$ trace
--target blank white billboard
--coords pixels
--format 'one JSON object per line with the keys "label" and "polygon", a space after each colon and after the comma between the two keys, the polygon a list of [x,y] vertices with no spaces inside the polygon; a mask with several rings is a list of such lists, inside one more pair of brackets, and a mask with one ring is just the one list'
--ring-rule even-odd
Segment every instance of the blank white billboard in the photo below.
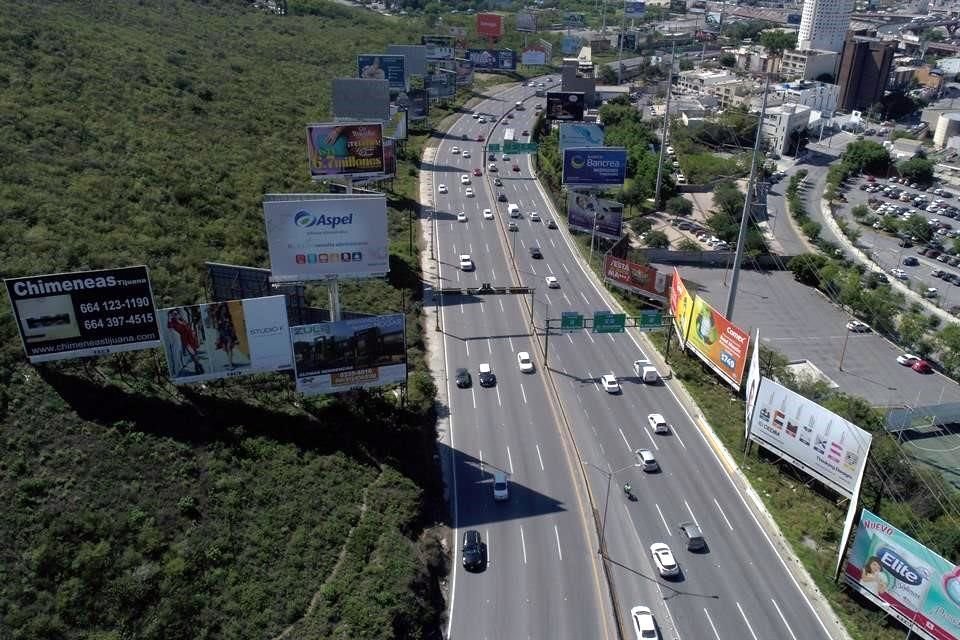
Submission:
{"label": "blank white billboard", "polygon": [[354,120],[384,122],[390,119],[390,81],[383,79],[336,78],[332,82],[332,108],[335,120]]}
{"label": "blank white billboard", "polygon": [[263,202],[272,277],[273,282],[321,280],[332,278],[361,278],[382,276],[389,272],[389,259],[386,202],[384,194],[268,194]]}
{"label": "blank white billboard", "polygon": [[750,424],[749,438],[772,450],[789,462],[850,499],[854,495],[857,481],[866,462],[872,439],[871,434],[812,401],[763,376]]}

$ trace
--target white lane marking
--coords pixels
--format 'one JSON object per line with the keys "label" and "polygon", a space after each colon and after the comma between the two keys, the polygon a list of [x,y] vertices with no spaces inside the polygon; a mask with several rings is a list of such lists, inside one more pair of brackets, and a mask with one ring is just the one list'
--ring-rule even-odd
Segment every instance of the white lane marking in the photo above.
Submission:
{"label": "white lane marking", "polygon": [[502,407],[502,403],[500,394],[499,390],[499,386],[497,386],[496,389],[497,396],[498,402],[498,406]]}
{"label": "white lane marking", "polygon": [[486,339],[488,346],[488,350],[492,355],[492,343],[489,337]]}
{"label": "white lane marking", "polygon": [[690,515],[693,522],[699,527],[699,524],[696,517],[693,512],[690,506],[684,498],[684,503],[688,512]]}
{"label": "white lane marking", "polygon": [[737,600],[736,605],[743,618],[746,625],[750,633],[754,640],[759,640],[752,628],[739,602]]}
{"label": "white lane marking", "polygon": [[465,314],[465,311],[464,306],[461,302],[460,306],[459,304],[460,308],[461,314]]}
{"label": "white lane marking", "polygon": [[555,273],[552,267],[549,263],[547,263],[548,271],[549,269],[550,274],[554,274]]}
{"label": "white lane marking", "polygon": [[527,558],[525,546],[525,540],[522,526],[520,527],[521,545],[522,543],[523,559],[525,565],[527,562]]}
{"label": "white lane marking", "polygon": [[797,640],[796,636],[787,622],[780,608],[774,599],[771,598],[771,602],[772,602],[782,620],[790,635],[793,640]]}
{"label": "white lane marking", "polygon": [[647,436],[654,448],[659,451],[659,447],[657,442],[656,441],[655,437],[652,436],[647,428],[648,427],[643,427],[643,431]]}
{"label": "white lane marking", "polygon": [[556,525],[554,525],[555,535],[557,546],[558,556],[561,562],[563,560],[562,551],[560,543],[558,529]]}
{"label": "white lane marking", "polygon": [[710,626],[714,633],[717,640],[721,640],[720,636],[706,608],[703,609],[703,610],[706,617]]}
{"label": "white lane marking", "polygon": [[530,267],[531,271],[534,275],[538,275],[537,272],[536,272],[533,264],[531,264]]}
{"label": "white lane marking", "polygon": [[588,378],[591,379],[596,389],[599,391],[600,389],[598,381],[594,378],[593,374],[588,370]]}
{"label": "white lane marking", "polygon": [[479,473],[481,481],[483,478],[484,470],[483,472],[484,467],[484,463],[482,450],[478,450],[479,468]]}
{"label": "white lane marking", "polygon": [[550,238],[550,242],[553,247],[556,248],[557,245],[556,244],[553,238]]}
{"label": "white lane marking", "polygon": [[496,276],[495,269],[491,268],[491,281],[494,282],[496,281]]}
{"label": "white lane marking", "polygon": [[571,273],[570,272],[565,263],[561,263],[561,265],[567,274]]}
{"label": "white lane marking", "polygon": [[570,333],[567,333],[566,336],[571,344],[574,344],[572,337]]}
{"label": "white lane marking", "polygon": [[521,243],[522,248],[526,248],[526,246],[524,241],[521,237],[520,241],[520,245]]}
{"label": "white lane marking", "polygon": [[513,464],[512,462],[512,458],[509,446],[507,446],[508,465],[509,465],[510,472],[511,476],[514,472]]}
{"label": "white lane marking", "polygon": [[526,397],[524,388],[522,383],[521,382],[520,387],[523,398],[524,403],[527,403],[527,399]]}
{"label": "white lane marking", "polygon": [[475,389],[471,388],[471,392],[473,408],[476,409],[476,400],[474,390]]}
{"label": "white lane marking", "polygon": [[469,349],[469,341],[465,341],[464,343],[466,351],[466,355],[469,357],[470,354]]}
{"label": "white lane marking", "polygon": [[630,445],[622,429],[618,427],[618,430],[622,438],[626,445],[628,452],[632,452],[633,450]]}
{"label": "white lane marking", "polygon": [[546,300],[548,305],[552,305],[553,304],[552,301],[547,293],[544,293],[544,296]]}
{"label": "white lane marking", "polygon": [[719,512],[727,524],[731,531],[733,531],[732,525],[727,517],[724,512],[716,498],[713,499],[713,500]]}
{"label": "white lane marking", "polygon": [[659,504],[655,503],[656,508],[667,533],[668,536],[672,536],[672,533],[659,506]]}
{"label": "white lane marking", "polygon": [[590,301],[589,300],[585,295],[581,289],[579,292],[581,296],[588,305]]}
{"label": "white lane marking", "polygon": [[488,243],[485,243],[485,246],[486,252],[489,256],[490,252],[490,251]]}
{"label": "white lane marking", "polygon": [[545,470],[541,453],[540,449],[538,444],[535,444],[535,446],[537,453],[540,466],[542,471],[544,471]]}
{"label": "white lane marking", "polygon": [[686,449],[686,447],[676,430],[672,430],[673,432],[674,437],[678,440],[683,448]]}
{"label": "white lane marking", "polygon": [[589,338],[591,342],[595,344],[595,339],[592,337],[591,332],[590,332],[586,329],[584,329],[584,334],[585,332],[588,338]]}
{"label": "white lane marking", "polygon": [[514,346],[512,341],[512,337],[509,337],[508,335],[508,341],[511,351],[514,351]]}
{"label": "white lane marking", "polygon": [[501,312],[505,313],[504,307],[503,304],[502,299],[499,299],[499,304],[501,308]]}
{"label": "white lane marking", "polygon": [[613,334],[607,333],[609,334],[607,334],[611,341],[615,343],[615,339]]}
{"label": "white lane marking", "polygon": [[492,563],[492,547],[491,538],[489,533],[489,529],[485,529],[484,536],[486,540],[487,560],[487,566],[489,567]]}
{"label": "white lane marking", "polygon": [[456,270],[457,281],[459,282],[461,278],[461,274],[460,270]]}
{"label": "white lane marking", "polygon": [[567,304],[572,304],[565,292],[562,293],[562,294]]}

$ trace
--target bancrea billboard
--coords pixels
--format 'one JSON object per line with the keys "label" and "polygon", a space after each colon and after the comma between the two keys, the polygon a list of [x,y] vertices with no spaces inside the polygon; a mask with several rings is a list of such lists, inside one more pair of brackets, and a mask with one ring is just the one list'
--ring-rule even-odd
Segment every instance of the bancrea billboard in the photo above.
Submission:
{"label": "bancrea billboard", "polygon": [[332,112],[335,120],[384,122],[389,118],[389,112],[391,101],[391,94],[390,83],[386,80],[354,78],[335,78],[332,82]]}
{"label": "bancrea billboard", "polygon": [[383,140],[382,125],[378,123],[320,123],[307,125],[307,153],[310,176],[316,178],[363,176],[375,175],[383,173]]}
{"label": "bancrea billboard", "polygon": [[545,50],[537,45],[524,48],[521,52],[521,64],[532,66],[541,66],[547,64],[547,55]]}
{"label": "bancrea billboard", "polygon": [[272,282],[319,280],[333,278],[361,278],[382,276],[389,271],[386,200],[384,194],[267,194],[263,203]]}
{"label": "bancrea billboard", "polygon": [[843,580],[909,629],[908,637],[911,633],[927,640],[960,640],[960,568],[871,512],[863,509],[854,542],[848,553]]}
{"label": "bancrea billboard", "polygon": [[293,367],[285,296],[278,295],[266,297],[167,308],[159,311],[163,343],[171,381],[177,384],[191,383],[257,373],[288,370]]}
{"label": "bancrea billboard", "polygon": [[846,497],[851,499],[858,478],[867,458],[872,438],[869,433],[823,407],[768,378],[762,377],[759,385],[758,396],[750,424],[749,435],[750,439],[771,450],[795,466]]}
{"label": "bancrea billboard", "polygon": [[604,130],[600,125],[592,123],[561,123],[559,126],[559,148],[562,154],[564,149],[571,148],[603,147],[604,143]]}
{"label": "bancrea billboard", "polygon": [[595,232],[599,236],[613,240],[620,239],[622,232],[623,208],[622,203],[596,197],[596,194],[574,192],[570,191],[567,196],[568,208],[568,225],[570,229],[591,233]]}
{"label": "bancrea billboard", "polygon": [[297,390],[308,395],[337,393],[360,387],[369,388],[405,382],[406,376],[405,318],[402,314],[389,315],[291,327],[290,333],[295,363]]}
{"label": "bancrea billboard", "polygon": [[6,279],[5,283],[26,356],[31,363],[104,355],[112,353],[152,348],[160,345],[160,337],[147,266],[133,266],[118,268],[23,277]]}
{"label": "bancrea billboard", "polygon": [[476,30],[479,35],[489,38],[498,38],[502,36],[504,32],[503,19],[501,15],[489,13],[478,13],[476,16]]}
{"label": "bancrea billboard", "polygon": [[563,159],[562,182],[567,185],[588,187],[593,186],[601,186],[620,185],[624,183],[627,164],[627,154],[624,148],[596,147],[592,148],[568,148],[563,151]]}
{"label": "bancrea billboard", "polygon": [[387,80],[392,91],[401,91],[406,89],[407,83],[406,78],[405,57],[401,55],[361,54],[357,56],[358,78],[365,79]]}
{"label": "bancrea billboard", "polygon": [[516,70],[517,62],[516,54],[513,50],[505,49],[466,49],[467,58],[473,62],[474,70]]}
{"label": "bancrea billboard", "polygon": [[605,256],[603,272],[605,282],[611,285],[648,298],[662,302],[666,302],[670,293],[671,279],[670,274],[658,270],[646,264],[640,264],[613,256],[609,254]]}
{"label": "bancrea billboard", "polygon": [[455,40],[455,36],[435,35],[425,35],[421,37],[421,43],[426,46],[426,56],[427,60],[451,60],[454,58]]}
{"label": "bancrea billboard", "polygon": [[689,294],[678,271],[675,267],[671,283],[669,305],[670,313],[673,317],[673,324],[678,336],[679,345],[682,350],[685,346],[687,334],[692,316],[693,299]]}
{"label": "bancrea billboard", "polygon": [[646,13],[646,4],[644,1],[630,0],[625,0],[624,5],[624,16],[627,18],[643,18]]}
{"label": "bancrea billboard", "polygon": [[527,12],[520,12],[516,14],[516,31],[521,32],[531,33],[537,31],[537,19],[534,14]]}
{"label": "bancrea billboard", "polygon": [[546,119],[566,121],[582,121],[585,108],[585,100],[583,92],[574,92],[553,91],[547,92],[546,109]]}
{"label": "bancrea billboard", "polygon": [[740,387],[746,363],[750,338],[748,333],[728,320],[702,297],[696,296],[693,304],[691,325],[687,334],[687,346],[700,356],[702,360],[738,391]]}
{"label": "bancrea billboard", "polygon": [[387,55],[400,55],[405,57],[405,71],[408,77],[415,75],[422,76],[426,74],[427,48],[423,45],[409,45],[407,44],[399,45],[392,44],[387,46],[386,51]]}

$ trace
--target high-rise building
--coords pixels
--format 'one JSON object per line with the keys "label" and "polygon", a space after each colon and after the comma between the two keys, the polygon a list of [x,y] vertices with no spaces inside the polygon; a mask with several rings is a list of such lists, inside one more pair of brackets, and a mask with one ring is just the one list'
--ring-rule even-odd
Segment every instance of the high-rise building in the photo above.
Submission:
{"label": "high-rise building", "polygon": [[839,52],[842,48],[846,32],[849,28],[851,14],[853,10],[854,0],[804,0],[798,34],[798,42],[797,49],[802,50],[817,50]]}
{"label": "high-rise building", "polygon": [[870,37],[855,35],[851,33],[846,38],[840,58],[840,65],[837,83],[840,87],[838,106],[841,111],[868,110],[883,97],[897,45],[896,41],[885,41]]}

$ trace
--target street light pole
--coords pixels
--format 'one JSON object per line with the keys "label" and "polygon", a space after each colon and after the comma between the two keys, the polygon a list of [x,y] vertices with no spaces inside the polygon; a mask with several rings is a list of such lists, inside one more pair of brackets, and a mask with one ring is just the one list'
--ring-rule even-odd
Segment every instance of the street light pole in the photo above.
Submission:
{"label": "street light pole", "polygon": [[605,545],[605,529],[610,492],[613,476],[627,469],[640,466],[637,462],[614,470],[606,470],[589,462],[585,462],[607,476],[607,482],[606,495],[604,503],[604,508],[602,516],[598,554],[605,557],[604,551]]}

